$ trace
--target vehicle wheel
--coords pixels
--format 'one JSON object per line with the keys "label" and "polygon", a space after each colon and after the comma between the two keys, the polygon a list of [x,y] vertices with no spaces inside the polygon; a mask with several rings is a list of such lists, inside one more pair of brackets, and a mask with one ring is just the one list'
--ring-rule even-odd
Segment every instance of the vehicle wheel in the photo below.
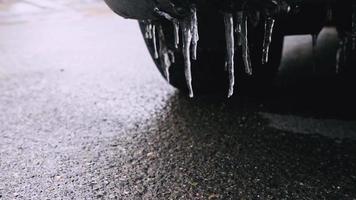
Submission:
{"label": "vehicle wheel", "polygon": [[[197,60],[192,62],[192,82],[195,95],[208,94],[219,94],[226,95],[228,92],[228,86],[229,82],[228,73],[225,69],[226,51],[224,20],[221,13],[210,13],[199,13],[198,17],[199,27],[199,38]],[[244,71],[244,66],[240,48],[236,48],[235,65],[235,93],[242,93],[246,92],[259,93],[267,88],[272,84],[280,63],[283,44],[283,35],[278,28],[278,21],[276,21],[275,28],[272,38],[272,43],[270,47],[269,63],[262,65],[262,52],[264,29],[263,19],[261,19],[259,24],[252,29],[252,25],[248,24],[249,29],[248,34],[251,62],[252,62],[253,76],[247,75]],[[175,63],[171,65],[169,72],[170,76],[170,84],[184,92],[188,92],[184,72],[184,60],[181,51],[181,46],[176,50],[174,46],[174,36],[172,23],[164,19],[155,23],[162,26],[168,48],[175,51]],[[152,56],[154,53],[153,42],[149,39],[144,39]],[[165,74],[159,59],[154,59],[157,66],[162,75]],[[141,31],[145,34],[145,23],[140,22]]]}

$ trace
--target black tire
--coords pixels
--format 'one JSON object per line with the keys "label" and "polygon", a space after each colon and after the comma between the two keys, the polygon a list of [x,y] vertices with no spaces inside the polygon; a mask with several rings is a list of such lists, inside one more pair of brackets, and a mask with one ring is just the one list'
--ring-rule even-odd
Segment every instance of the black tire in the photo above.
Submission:
{"label": "black tire", "polygon": [[[200,39],[198,45],[198,59],[192,62],[192,67],[193,87],[195,95],[208,94],[219,94],[226,95],[228,91],[228,82],[229,84],[228,74],[224,69],[226,54],[225,42],[224,21],[221,13],[212,13],[210,10],[209,13],[199,13],[199,33]],[[236,79],[235,88],[235,93],[242,93],[246,91],[251,91],[256,94],[266,91],[271,85],[278,70],[281,58],[283,43],[283,35],[278,29],[278,20],[276,23],[271,45],[270,50],[269,62],[262,66],[262,53],[264,26],[262,18],[260,24],[254,28],[249,28],[248,34],[251,59],[253,70],[253,76],[246,75],[244,71],[244,65],[242,61],[241,49],[237,49],[237,56],[235,56],[235,75]],[[170,68],[170,84],[182,91],[187,92],[187,88],[184,73],[184,62],[181,47],[175,51],[176,62]],[[174,50],[174,36],[172,23],[166,20],[162,20],[158,22],[163,28],[167,43],[166,45],[172,50]],[[144,39],[152,56],[154,53],[152,40]],[[164,74],[158,58],[155,62],[162,75]],[[145,24],[140,21],[140,26],[143,34],[145,30]]]}

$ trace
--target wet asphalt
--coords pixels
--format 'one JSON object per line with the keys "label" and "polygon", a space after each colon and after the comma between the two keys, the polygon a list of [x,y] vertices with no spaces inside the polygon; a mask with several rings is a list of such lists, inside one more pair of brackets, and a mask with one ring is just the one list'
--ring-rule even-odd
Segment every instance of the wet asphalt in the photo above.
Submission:
{"label": "wet asphalt", "polygon": [[312,67],[310,36],[286,38],[283,61],[277,88],[266,97],[246,96],[236,96],[230,100],[208,97],[190,99],[167,84],[157,71],[149,55],[136,22],[119,18],[98,3],[68,12],[53,12],[19,15],[4,14],[0,22],[0,199],[211,199],[356,199],[356,117],[350,88],[334,88],[330,74],[333,70],[336,41],[333,29],[326,29],[319,40],[316,68]]}

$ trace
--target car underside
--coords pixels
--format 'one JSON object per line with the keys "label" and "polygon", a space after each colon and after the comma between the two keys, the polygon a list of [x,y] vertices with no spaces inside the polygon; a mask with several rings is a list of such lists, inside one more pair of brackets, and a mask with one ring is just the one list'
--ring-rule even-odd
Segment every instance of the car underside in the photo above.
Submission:
{"label": "car underside", "polygon": [[336,55],[335,73],[349,74],[354,72],[356,45],[356,1],[348,0],[342,2],[333,0],[211,0],[105,0],[111,9],[118,14],[126,18],[138,19],[149,50],[163,76],[174,86],[187,93],[192,97],[196,94],[211,93],[224,93],[231,97],[237,89],[237,84],[241,88],[248,87],[261,92],[272,83],[279,66],[283,44],[283,37],[287,35],[310,34],[313,39],[313,46],[316,46],[318,34],[324,26],[335,26],[338,32],[339,45]]}

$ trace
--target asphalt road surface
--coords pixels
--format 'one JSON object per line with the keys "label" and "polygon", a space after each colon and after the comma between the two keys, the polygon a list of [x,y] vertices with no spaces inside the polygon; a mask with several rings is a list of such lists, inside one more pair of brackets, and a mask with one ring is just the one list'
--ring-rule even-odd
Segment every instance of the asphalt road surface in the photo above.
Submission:
{"label": "asphalt road surface", "polygon": [[324,30],[318,44],[317,67],[312,67],[310,36],[287,38],[278,89],[270,96],[262,98],[242,96],[224,100],[207,97],[191,100],[167,84],[157,71],[146,49],[136,22],[119,18],[99,3],[89,3],[85,6],[59,7],[50,8],[43,6],[29,5],[25,3],[16,8],[4,5],[0,6],[1,15],[0,22],[0,199],[211,199],[356,199],[356,115],[351,88],[334,88],[329,75],[321,76],[312,71],[328,73],[333,70],[336,40],[334,30],[330,28]]}

